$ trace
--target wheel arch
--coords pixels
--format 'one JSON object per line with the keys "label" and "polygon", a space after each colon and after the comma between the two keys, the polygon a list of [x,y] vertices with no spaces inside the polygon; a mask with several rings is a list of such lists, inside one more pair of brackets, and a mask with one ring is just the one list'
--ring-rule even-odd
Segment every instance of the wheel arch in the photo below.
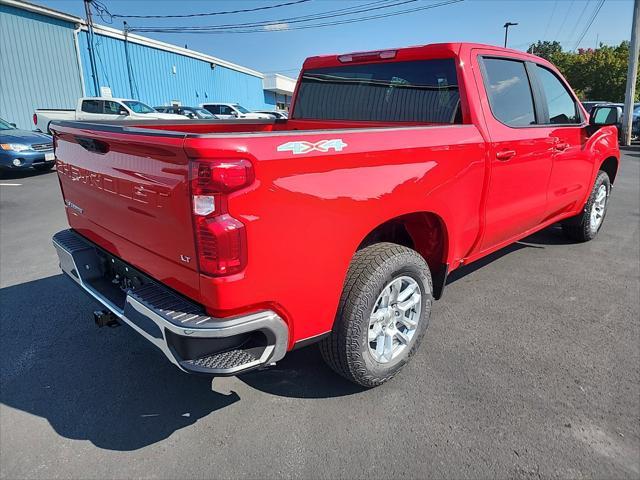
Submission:
{"label": "wheel arch", "polygon": [[449,250],[449,233],[442,217],[432,212],[421,211],[405,214],[389,219],[374,228],[364,236],[357,248],[359,250],[375,243],[386,242],[394,243],[408,247],[419,253],[425,260],[432,274],[434,293],[436,299],[441,296],[448,271],[447,257]]}
{"label": "wheel arch", "polygon": [[602,161],[599,167],[599,170],[604,171],[609,177],[611,184],[613,185],[616,177],[619,166],[619,160],[614,156],[609,156]]}

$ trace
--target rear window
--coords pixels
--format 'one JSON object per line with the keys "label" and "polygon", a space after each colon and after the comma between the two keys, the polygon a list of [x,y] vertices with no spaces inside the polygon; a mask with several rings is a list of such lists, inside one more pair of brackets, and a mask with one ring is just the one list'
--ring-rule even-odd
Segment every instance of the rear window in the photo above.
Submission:
{"label": "rear window", "polygon": [[300,119],[405,122],[444,123],[461,122],[460,111],[460,99],[454,58],[430,60],[347,65],[343,66],[306,70],[303,74],[298,91],[293,118]]}

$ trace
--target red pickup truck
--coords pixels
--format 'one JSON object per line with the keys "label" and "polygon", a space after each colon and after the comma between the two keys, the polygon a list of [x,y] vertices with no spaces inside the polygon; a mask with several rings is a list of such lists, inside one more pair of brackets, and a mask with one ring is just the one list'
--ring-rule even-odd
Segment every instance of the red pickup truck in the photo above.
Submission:
{"label": "red pickup truck", "polygon": [[231,375],[270,365],[283,358],[287,351],[319,341],[323,357],[336,372],[364,386],[377,386],[395,375],[418,347],[428,325],[433,302],[442,295],[448,273],[558,221],[567,235],[579,242],[593,239],[602,225],[619,161],[615,111],[604,106],[588,116],[563,78],[549,61],[521,52],[477,44],[447,43],[380,51],[312,57],[305,61],[296,89],[289,120],[97,123],[61,122],[53,125],[58,173],[70,228],[53,236],[62,270],[105,308],[95,314],[98,324],[126,323],[163,352],[170,361],[185,372]]}

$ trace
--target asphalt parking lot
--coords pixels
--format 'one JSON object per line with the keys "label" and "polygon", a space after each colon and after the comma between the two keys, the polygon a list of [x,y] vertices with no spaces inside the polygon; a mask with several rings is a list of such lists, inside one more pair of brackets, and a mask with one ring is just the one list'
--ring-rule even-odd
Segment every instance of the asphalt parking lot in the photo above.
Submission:
{"label": "asphalt parking lot", "polygon": [[639,478],[640,469],[640,148],[626,150],[602,233],[589,244],[570,244],[555,227],[548,229],[455,273],[435,311],[423,346],[400,376],[380,388],[365,391],[339,378],[324,365],[315,346],[293,352],[272,369],[235,378],[210,379],[182,374],[128,327],[96,329],[90,316],[96,305],[59,273],[50,237],[66,225],[55,173],[16,175],[0,180],[0,362],[0,478],[261,478],[286,477],[321,478]]}

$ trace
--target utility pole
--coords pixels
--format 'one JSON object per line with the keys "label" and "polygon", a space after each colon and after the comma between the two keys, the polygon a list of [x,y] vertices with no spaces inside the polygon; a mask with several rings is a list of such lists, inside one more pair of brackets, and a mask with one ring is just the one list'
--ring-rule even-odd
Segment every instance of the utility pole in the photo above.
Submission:
{"label": "utility pole", "polygon": [[94,45],[94,35],[91,8],[91,0],[84,0],[85,11],[86,15],[86,20],[88,28],[88,35],[87,40],[90,64],[95,96],[100,96],[99,82],[95,58]]}
{"label": "utility pole", "polygon": [[134,90],[134,83],[133,76],[132,67],[129,50],[129,44],[128,37],[129,29],[128,25],[125,20],[123,23],[124,38],[124,42],[125,58],[127,67],[128,81],[130,90],[130,94],[131,98],[138,98]]}
{"label": "utility pole", "polygon": [[640,51],[640,39],[638,38],[640,26],[640,0],[635,0],[634,4],[632,25],[631,38],[629,49],[629,60],[624,108],[624,116],[622,124],[622,141],[623,145],[630,145],[631,139],[635,87],[637,78],[638,68],[638,58]]}
{"label": "utility pole", "polygon": [[505,27],[504,47],[506,48],[507,47],[508,39],[508,31],[510,26],[514,26],[518,25],[518,23],[508,22],[506,22],[503,27],[504,29]]}

